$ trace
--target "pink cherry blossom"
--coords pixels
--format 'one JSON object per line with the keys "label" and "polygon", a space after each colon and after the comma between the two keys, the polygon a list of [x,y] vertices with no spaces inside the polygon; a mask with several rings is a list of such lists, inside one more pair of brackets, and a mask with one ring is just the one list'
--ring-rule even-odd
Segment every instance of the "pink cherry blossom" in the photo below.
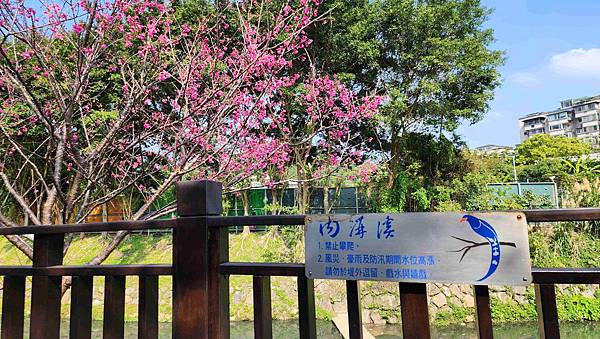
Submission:
{"label": "pink cherry blossom", "polygon": [[72,30],[73,28],[73,32],[77,33],[75,34],[80,34],[84,31],[84,27],[83,24],[78,24],[80,23],[73,25]]}

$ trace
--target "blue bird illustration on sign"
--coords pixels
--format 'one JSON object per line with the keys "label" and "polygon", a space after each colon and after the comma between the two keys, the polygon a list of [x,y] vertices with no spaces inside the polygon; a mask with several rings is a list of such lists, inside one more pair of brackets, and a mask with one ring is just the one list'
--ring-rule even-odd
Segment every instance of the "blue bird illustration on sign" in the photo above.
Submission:
{"label": "blue bird illustration on sign", "polygon": [[506,245],[516,247],[515,243],[500,243],[496,230],[486,221],[471,215],[464,215],[460,221],[463,222],[468,222],[471,228],[475,233],[484,238],[488,242],[478,243],[456,237],[452,237],[454,238],[473,245],[466,246],[459,250],[452,252],[459,252],[464,251],[460,260],[462,260],[468,251],[472,248],[486,244],[490,244],[491,256],[490,264],[486,274],[481,278],[476,281],[483,281],[492,275],[497,269],[500,263],[501,256],[500,245]]}

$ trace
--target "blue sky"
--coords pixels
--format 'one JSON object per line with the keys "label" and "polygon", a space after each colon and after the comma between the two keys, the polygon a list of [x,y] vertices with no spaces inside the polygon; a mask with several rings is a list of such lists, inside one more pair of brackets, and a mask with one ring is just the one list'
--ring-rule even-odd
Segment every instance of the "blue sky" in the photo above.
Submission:
{"label": "blue sky", "polygon": [[495,30],[496,41],[492,48],[506,51],[506,64],[500,69],[503,81],[501,87],[496,90],[495,98],[484,120],[474,125],[463,124],[459,130],[471,148],[487,144],[514,145],[519,143],[518,118],[528,113],[556,108],[562,99],[600,94],[600,13],[600,0],[483,0],[484,5],[495,9],[486,25]]}

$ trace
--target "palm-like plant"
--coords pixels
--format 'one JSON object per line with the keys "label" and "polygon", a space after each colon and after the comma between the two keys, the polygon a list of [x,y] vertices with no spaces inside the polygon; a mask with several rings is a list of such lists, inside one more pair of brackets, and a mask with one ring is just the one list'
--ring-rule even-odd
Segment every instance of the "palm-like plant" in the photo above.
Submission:
{"label": "palm-like plant", "polygon": [[590,159],[586,159],[580,156],[576,161],[572,161],[563,159],[563,163],[567,166],[567,173],[572,175],[579,176],[596,176],[600,175],[600,164],[596,161]]}

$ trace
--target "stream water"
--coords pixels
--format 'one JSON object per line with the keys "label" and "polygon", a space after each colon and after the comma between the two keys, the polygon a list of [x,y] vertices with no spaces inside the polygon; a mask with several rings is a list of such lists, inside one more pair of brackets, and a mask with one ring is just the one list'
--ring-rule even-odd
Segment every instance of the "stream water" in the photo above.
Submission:
{"label": "stream water", "polygon": [[[528,323],[504,324],[494,325],[494,338],[509,339],[538,339],[537,323],[526,322]],[[580,323],[560,323],[561,337],[572,339],[596,339],[600,338],[600,323],[594,322],[584,322]],[[463,338],[476,339],[477,335],[474,325],[466,326],[448,326],[432,328],[432,338],[445,339]],[[366,325],[368,331],[378,339],[391,339],[402,338],[401,325]]]}
{"label": "stream water", "polygon": [[[530,339],[538,338],[537,323],[519,323],[517,324],[494,325],[494,337],[502,339]],[[580,323],[561,323],[561,337],[571,339],[595,339],[600,338],[600,323],[592,322],[584,322]],[[437,327],[432,329],[432,338],[444,339],[463,338],[477,338],[474,325],[454,326]],[[273,324],[273,338],[279,338],[290,339],[299,337],[297,320],[279,321],[275,320]],[[391,339],[402,338],[401,325],[366,325],[367,330],[378,339]],[[244,322],[232,322],[231,327],[231,339],[253,339],[253,322],[246,321]],[[322,339],[338,339],[342,337],[331,321],[317,321],[317,338]],[[129,321],[125,326],[125,338],[137,338],[137,324]],[[171,323],[159,323],[159,338],[171,338]],[[102,322],[94,321],[92,338],[102,338]],[[63,322],[61,329],[61,338],[68,338],[68,322]]]}

